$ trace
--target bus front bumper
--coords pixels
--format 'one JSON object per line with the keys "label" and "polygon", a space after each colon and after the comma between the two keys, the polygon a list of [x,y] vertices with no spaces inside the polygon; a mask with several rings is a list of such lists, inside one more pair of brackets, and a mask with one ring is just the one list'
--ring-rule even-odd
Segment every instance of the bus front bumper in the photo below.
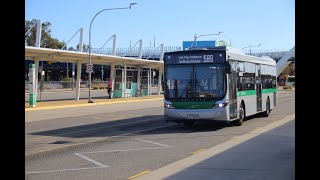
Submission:
{"label": "bus front bumper", "polygon": [[227,112],[229,109],[229,105],[225,107],[209,109],[174,109],[164,108],[164,112],[165,120],[168,121],[184,122],[185,121],[211,120],[216,121],[229,121],[228,112]]}

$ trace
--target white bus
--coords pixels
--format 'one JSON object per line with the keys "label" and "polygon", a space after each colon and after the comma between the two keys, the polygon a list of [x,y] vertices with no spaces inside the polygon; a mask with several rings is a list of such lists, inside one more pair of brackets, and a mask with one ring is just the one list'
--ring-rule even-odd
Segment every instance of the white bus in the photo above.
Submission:
{"label": "white bus", "polygon": [[182,122],[189,127],[196,121],[209,120],[222,121],[240,126],[247,116],[253,115],[259,113],[264,116],[267,117],[271,111],[277,104],[276,69],[276,61],[268,57],[258,57],[246,55],[240,50],[225,46],[212,48],[192,49],[184,51],[169,52],[165,53],[164,58],[164,115],[166,122],[170,121],[178,123]]}

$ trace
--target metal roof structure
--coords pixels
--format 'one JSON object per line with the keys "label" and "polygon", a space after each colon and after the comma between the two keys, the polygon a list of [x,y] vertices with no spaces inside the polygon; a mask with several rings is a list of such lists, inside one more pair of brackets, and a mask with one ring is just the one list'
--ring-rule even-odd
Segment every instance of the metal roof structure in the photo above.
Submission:
{"label": "metal roof structure", "polygon": [[[45,48],[41,48],[35,47],[25,46],[25,60],[36,60],[45,61],[62,62],[75,63],[80,62],[85,64],[89,63],[88,53],[84,52],[80,52],[64,50]],[[113,64],[120,65],[127,64],[127,66],[136,66],[152,68],[157,69],[163,67],[164,63],[163,61],[153,60],[148,60],[126,57],[114,56],[110,55],[98,54],[91,54],[92,60],[92,64],[96,64],[109,65]]]}

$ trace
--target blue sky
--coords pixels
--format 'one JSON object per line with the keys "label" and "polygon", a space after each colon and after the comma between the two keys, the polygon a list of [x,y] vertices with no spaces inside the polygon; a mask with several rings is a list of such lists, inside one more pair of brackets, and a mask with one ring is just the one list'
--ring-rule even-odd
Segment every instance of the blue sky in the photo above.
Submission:
{"label": "blue sky", "polygon": [[[105,11],[99,14],[95,19],[92,26],[91,44],[93,48],[100,48],[113,34],[117,34],[117,47],[129,47],[130,40],[133,46],[139,39],[142,39],[144,47],[154,46],[154,36],[156,48],[162,43],[166,46],[182,46],[182,41],[192,41],[195,33],[199,35],[204,34],[214,34],[220,31],[225,32],[218,36],[205,36],[198,38],[198,41],[205,40],[223,40],[231,42],[232,46],[240,49],[251,44],[253,45],[262,44],[261,49],[291,49],[295,44],[295,0],[179,0],[94,0],[90,1],[84,0],[25,0],[25,20],[39,19],[43,22],[51,22],[52,36],[62,41],[68,41],[81,27],[84,28],[84,43],[89,44],[89,27],[91,20],[96,13],[105,8],[109,8],[128,7],[131,1],[139,4],[132,6],[132,9]],[[79,41],[79,33],[67,46],[75,46]],[[113,42],[109,41],[105,47],[111,47]]]}

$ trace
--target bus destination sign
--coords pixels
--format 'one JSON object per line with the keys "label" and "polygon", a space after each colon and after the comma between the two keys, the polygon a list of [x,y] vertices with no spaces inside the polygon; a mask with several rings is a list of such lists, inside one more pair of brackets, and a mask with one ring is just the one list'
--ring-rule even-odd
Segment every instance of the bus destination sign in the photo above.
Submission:
{"label": "bus destination sign", "polygon": [[169,53],[165,54],[165,60],[167,64],[189,64],[208,63],[222,63],[225,61],[224,54],[223,52],[214,53],[210,52],[212,53],[191,53],[193,54],[187,53]]}

